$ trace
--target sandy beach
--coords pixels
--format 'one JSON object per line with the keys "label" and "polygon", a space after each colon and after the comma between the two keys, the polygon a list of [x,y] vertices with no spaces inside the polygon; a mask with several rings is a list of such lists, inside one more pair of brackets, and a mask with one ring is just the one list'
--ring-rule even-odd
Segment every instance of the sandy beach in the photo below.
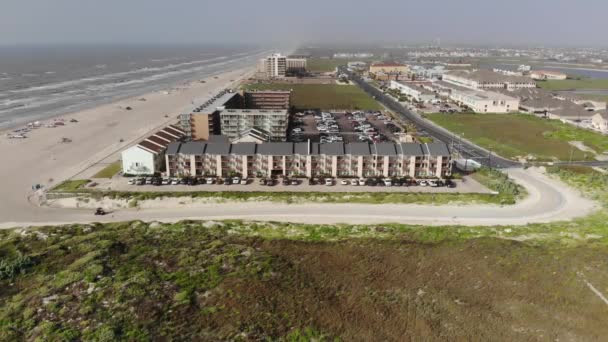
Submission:
{"label": "sandy beach", "polygon": [[[0,171],[2,194],[0,198],[0,222],[35,219],[35,208],[27,199],[32,193],[32,185],[39,184],[49,188],[64,180],[75,176],[88,177],[102,167],[104,163],[118,160],[120,151],[168,124],[176,122],[177,115],[192,108],[192,101],[207,99],[222,89],[229,87],[250,74],[252,68],[234,70],[204,78],[205,83],[197,81],[177,85],[172,88],[127,99],[98,107],[56,117],[64,119],[65,125],[54,128],[44,127],[44,123],[52,122],[53,118],[42,121],[43,127],[34,130],[27,134],[28,139],[7,139],[5,130],[0,136],[0,153],[5,159]],[[63,138],[71,139],[71,142],[62,142]],[[69,122],[76,118],[76,123]],[[133,110],[125,110],[129,106]]]}

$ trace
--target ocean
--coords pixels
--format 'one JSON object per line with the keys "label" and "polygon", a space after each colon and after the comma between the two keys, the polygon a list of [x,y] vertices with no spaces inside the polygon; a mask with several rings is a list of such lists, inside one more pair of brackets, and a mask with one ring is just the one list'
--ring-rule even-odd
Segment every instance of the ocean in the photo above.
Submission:
{"label": "ocean", "polygon": [[7,128],[57,115],[81,110],[117,100],[172,87],[188,81],[200,79],[225,71],[255,65],[255,61],[267,53],[261,49],[250,47],[190,46],[107,46],[28,46],[0,47],[0,128]]}

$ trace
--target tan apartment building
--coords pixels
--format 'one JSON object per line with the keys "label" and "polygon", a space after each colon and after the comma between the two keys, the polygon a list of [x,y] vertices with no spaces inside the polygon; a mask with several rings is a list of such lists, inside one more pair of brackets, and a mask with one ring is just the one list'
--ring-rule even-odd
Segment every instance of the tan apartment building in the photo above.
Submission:
{"label": "tan apartment building", "polygon": [[253,143],[220,143],[191,142],[171,144],[167,150],[165,161],[168,176],[206,176],[229,177],[237,174],[244,177],[296,176],[305,177],[397,177],[426,178],[442,178],[451,175],[451,154],[447,145],[443,143],[420,144],[416,143],[383,143],[379,144],[361,143],[327,143],[323,144],[308,142],[296,143],[282,142],[257,144]]}
{"label": "tan apartment building", "polygon": [[287,137],[287,131],[289,115],[287,110],[259,109],[226,109],[219,113],[221,129],[221,134],[227,136],[231,141],[241,138],[241,133],[250,128],[259,128],[269,133],[271,141],[285,141]]}
{"label": "tan apartment building", "polygon": [[409,73],[409,66],[404,64],[398,63],[378,63],[374,64],[371,64],[369,68],[369,72],[373,74],[379,73],[392,74],[405,74]]}
{"label": "tan apartment building", "polygon": [[257,91],[248,91],[243,94],[245,102],[245,107],[252,109],[274,109],[272,110],[288,109],[290,108],[291,98],[291,91],[269,90],[259,90]]}

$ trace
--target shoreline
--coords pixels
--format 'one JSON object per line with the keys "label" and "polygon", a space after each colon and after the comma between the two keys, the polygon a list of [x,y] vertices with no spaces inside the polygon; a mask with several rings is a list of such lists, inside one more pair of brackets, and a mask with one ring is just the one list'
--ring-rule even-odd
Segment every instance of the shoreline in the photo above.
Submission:
{"label": "shoreline", "polygon": [[[3,135],[0,139],[0,152],[8,161],[0,170],[0,177],[5,180],[3,187],[3,204],[0,208],[0,222],[35,217],[35,209],[27,199],[33,193],[32,186],[39,184],[48,189],[62,181],[85,172],[96,172],[96,168],[102,168],[104,160],[118,160],[121,151],[169,123],[177,122],[177,115],[193,109],[193,101],[197,102],[214,96],[220,90],[233,86],[252,74],[255,66],[247,66],[236,70],[228,69],[199,78],[206,83],[197,81],[181,81],[163,89],[113,101],[109,103],[78,111],[61,114],[40,121],[46,123],[58,118],[64,118],[65,125],[52,128],[43,126],[28,132],[26,139],[9,139]],[[125,110],[128,105],[133,110]],[[73,124],[69,119],[77,119]],[[139,101],[143,97],[147,101]]]}

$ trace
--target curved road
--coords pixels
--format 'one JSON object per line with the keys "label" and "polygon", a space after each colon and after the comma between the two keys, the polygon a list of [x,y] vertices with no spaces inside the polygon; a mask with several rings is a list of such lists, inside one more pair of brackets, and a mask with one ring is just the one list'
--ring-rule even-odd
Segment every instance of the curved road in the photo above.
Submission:
{"label": "curved road", "polygon": [[323,203],[283,204],[258,202],[209,204],[196,204],[157,209],[130,209],[120,210],[103,217],[94,217],[91,209],[62,209],[32,206],[32,220],[28,222],[11,222],[0,224],[0,228],[49,224],[84,223],[93,221],[108,222],[135,220],[173,222],[186,219],[236,219],[312,223],[339,223],[358,224],[391,223],[434,225],[477,225],[484,226],[507,225],[519,225],[566,220],[586,215],[597,209],[594,202],[582,197],[575,191],[535,170],[509,169],[508,174],[525,187],[529,194],[527,198],[514,205],[504,207],[488,204],[435,206],[431,205],[399,204],[327,204]]}

